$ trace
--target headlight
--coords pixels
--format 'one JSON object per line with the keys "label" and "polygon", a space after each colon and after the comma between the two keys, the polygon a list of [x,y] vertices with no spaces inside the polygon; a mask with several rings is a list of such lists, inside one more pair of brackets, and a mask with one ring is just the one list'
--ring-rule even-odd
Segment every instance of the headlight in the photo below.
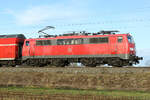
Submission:
{"label": "headlight", "polygon": [[134,51],[134,48],[130,48],[130,51]]}

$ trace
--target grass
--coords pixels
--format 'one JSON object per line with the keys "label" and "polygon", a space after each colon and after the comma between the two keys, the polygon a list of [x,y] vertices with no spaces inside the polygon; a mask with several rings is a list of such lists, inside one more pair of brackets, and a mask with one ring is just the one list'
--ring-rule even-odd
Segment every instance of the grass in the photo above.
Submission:
{"label": "grass", "polygon": [[17,92],[17,93],[21,92],[26,93],[30,93],[34,95],[40,95],[55,94],[60,94],[75,95],[98,95],[111,96],[120,97],[124,96],[133,97],[150,98],[150,92],[136,91],[127,91],[111,90],[85,90],[69,89],[57,89],[43,88],[27,87],[1,87],[0,90],[0,92]]}
{"label": "grass", "polygon": [[72,74],[56,73],[52,73],[46,72],[48,73],[40,72],[0,72],[0,85],[3,86],[25,86],[30,87],[34,86],[52,88],[62,88],[64,87],[82,89],[88,89],[86,90],[93,89],[101,90],[103,89],[107,89],[126,90],[134,90],[145,91],[149,90],[150,92],[150,73],[115,73],[111,74],[107,73],[99,74],[86,74],[82,73],[78,74]]}
{"label": "grass", "polygon": [[[16,93],[22,92],[26,94],[41,95],[53,94],[72,95],[72,96],[77,95],[99,95],[121,97],[123,96],[128,97],[150,98],[150,73],[140,73],[131,74],[133,73],[127,74],[129,73],[121,74],[123,73],[117,74],[109,74],[105,73],[101,74],[66,74],[58,73],[30,72],[31,73],[25,72],[13,72],[7,73],[9,72],[2,72],[4,73],[0,73],[0,93],[7,92],[18,92]],[[117,89],[115,90],[105,90],[107,89]],[[15,86],[23,86],[21,87],[13,87]],[[3,86],[9,86],[7,87],[1,87]],[[134,91],[137,90],[139,91]]]}

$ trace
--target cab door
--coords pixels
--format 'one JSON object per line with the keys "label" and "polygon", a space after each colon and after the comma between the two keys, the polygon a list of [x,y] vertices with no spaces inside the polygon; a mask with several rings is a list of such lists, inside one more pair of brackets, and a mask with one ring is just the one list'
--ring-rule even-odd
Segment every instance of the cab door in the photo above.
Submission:
{"label": "cab door", "polygon": [[33,40],[30,41],[30,45],[29,48],[30,46],[29,51],[29,55],[32,57],[34,57],[35,53],[35,44]]}
{"label": "cab door", "polygon": [[35,49],[34,42],[32,40],[28,40],[24,42],[26,43],[25,44],[23,50],[23,56],[34,57],[35,51],[34,53]]}
{"label": "cab door", "polygon": [[24,45],[23,48],[22,52],[23,56],[29,57],[30,55],[30,41],[28,40],[26,40]]}

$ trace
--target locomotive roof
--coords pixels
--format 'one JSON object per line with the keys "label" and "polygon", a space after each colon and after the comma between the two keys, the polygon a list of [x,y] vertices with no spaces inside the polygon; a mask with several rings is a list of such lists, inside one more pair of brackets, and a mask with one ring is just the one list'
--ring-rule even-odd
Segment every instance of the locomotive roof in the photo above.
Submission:
{"label": "locomotive roof", "polygon": [[11,35],[0,35],[0,38],[21,38],[26,39],[26,37],[22,34],[13,34]]}
{"label": "locomotive roof", "polygon": [[76,38],[86,38],[99,37],[104,37],[117,36],[124,36],[131,35],[129,33],[127,34],[114,34],[100,35],[79,35],[65,36],[58,36],[60,35],[57,36],[44,38],[31,38],[27,40],[37,40],[42,39],[40,40],[49,39],[67,39],[71,38],[69,39]]}

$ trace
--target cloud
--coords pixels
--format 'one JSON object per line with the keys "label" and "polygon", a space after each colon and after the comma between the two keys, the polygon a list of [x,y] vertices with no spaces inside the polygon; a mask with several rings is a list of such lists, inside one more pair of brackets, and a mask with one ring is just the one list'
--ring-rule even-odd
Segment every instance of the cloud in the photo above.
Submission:
{"label": "cloud", "polygon": [[146,48],[148,49],[141,49],[137,50],[137,54],[139,55],[146,56],[150,56],[150,48]]}
{"label": "cloud", "polygon": [[71,2],[64,4],[58,3],[60,4],[56,3],[58,4],[43,5],[28,7],[28,8],[18,12],[16,10],[16,12],[9,10],[8,9],[8,13],[10,13],[15,19],[17,24],[23,25],[27,25],[40,24],[45,22],[49,22],[59,19],[66,19],[64,20],[72,19],[76,18],[76,19],[82,16],[88,15],[87,14],[84,9],[84,4],[83,6],[81,2],[80,5],[77,3],[75,4],[74,0],[71,1]]}
{"label": "cloud", "polygon": [[30,8],[26,10],[19,13],[15,14],[16,22],[20,24],[27,25],[40,23],[45,20],[46,20],[51,16],[49,12],[51,12],[47,9],[49,8],[43,7],[33,7],[31,8]]}
{"label": "cloud", "polygon": [[143,57],[143,59],[144,60],[140,61],[140,65],[143,66],[150,66],[150,49],[140,49],[142,50],[137,50],[137,54],[139,57]]}

